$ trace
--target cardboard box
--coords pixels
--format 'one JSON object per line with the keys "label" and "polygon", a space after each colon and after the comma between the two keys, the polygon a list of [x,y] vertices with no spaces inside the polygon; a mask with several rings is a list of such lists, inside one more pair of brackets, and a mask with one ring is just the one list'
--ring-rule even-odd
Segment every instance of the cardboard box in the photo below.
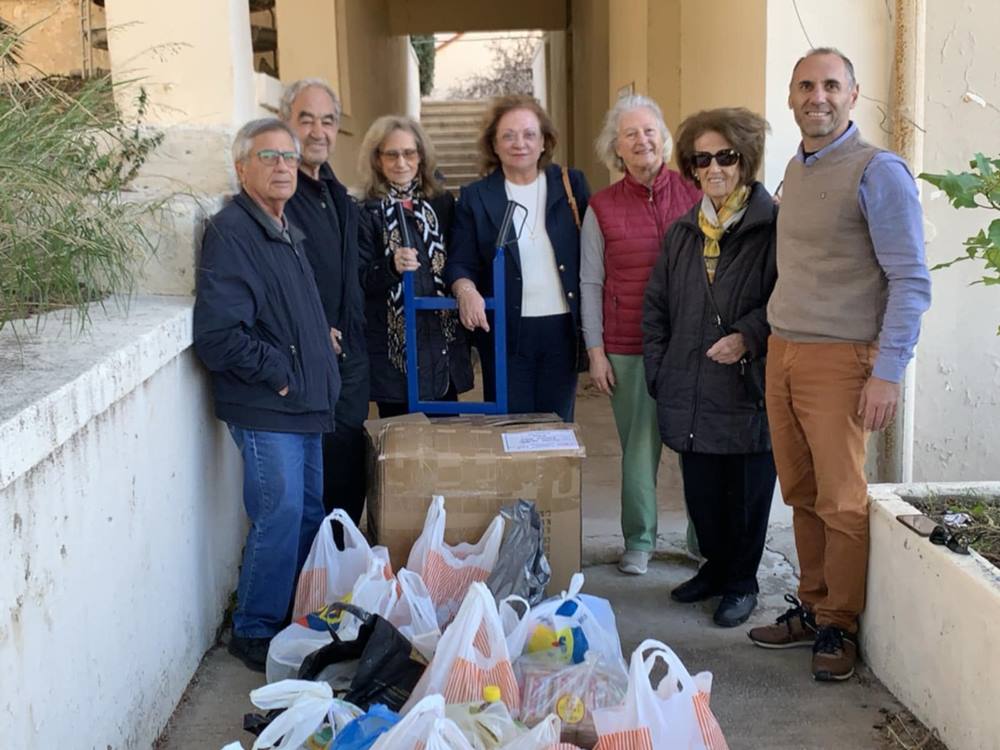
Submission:
{"label": "cardboard box", "polygon": [[477,541],[501,507],[521,497],[535,502],[543,523],[546,553],[553,571],[549,592],[567,589],[571,575],[581,568],[581,459],[586,455],[578,425],[563,423],[553,414],[488,416],[484,415],[429,419],[421,414],[366,422],[370,445],[369,455],[368,530],[375,540],[389,549],[394,570],[405,566],[412,544],[420,534],[432,495],[444,495],[447,518],[446,542]]}

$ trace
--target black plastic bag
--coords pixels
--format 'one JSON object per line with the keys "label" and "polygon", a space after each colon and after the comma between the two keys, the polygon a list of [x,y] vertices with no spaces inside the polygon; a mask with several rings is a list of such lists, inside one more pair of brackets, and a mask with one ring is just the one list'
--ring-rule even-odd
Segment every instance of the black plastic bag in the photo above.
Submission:
{"label": "black plastic bag", "polygon": [[519,498],[514,504],[502,508],[500,512],[505,521],[504,537],[499,551],[497,563],[487,581],[487,586],[498,601],[508,595],[519,595],[533,606],[544,599],[545,589],[551,578],[551,570],[544,552],[544,543],[541,519],[533,502]]}
{"label": "black plastic bag", "polygon": [[350,604],[331,605],[342,609],[362,621],[357,638],[349,641],[340,639],[337,633],[331,629],[333,641],[306,657],[298,672],[299,679],[312,680],[323,679],[323,673],[339,665],[355,671],[343,699],[365,710],[375,703],[382,703],[397,713],[409,697],[427,665],[427,661],[393,625],[377,614],[370,614]]}

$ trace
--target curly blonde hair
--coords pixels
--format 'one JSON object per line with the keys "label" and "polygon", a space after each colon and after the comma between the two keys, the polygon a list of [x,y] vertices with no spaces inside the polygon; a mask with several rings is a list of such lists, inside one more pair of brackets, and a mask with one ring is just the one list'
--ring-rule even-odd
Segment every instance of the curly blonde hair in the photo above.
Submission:
{"label": "curly blonde hair", "polygon": [[427,198],[433,197],[443,192],[443,187],[436,175],[436,158],[434,146],[419,123],[410,117],[402,115],[386,115],[375,120],[369,128],[364,137],[360,148],[358,160],[358,171],[361,183],[358,193],[362,199],[382,198],[388,194],[388,181],[382,172],[379,157],[381,146],[390,135],[397,130],[410,133],[414,138],[420,158],[418,173],[422,193]]}

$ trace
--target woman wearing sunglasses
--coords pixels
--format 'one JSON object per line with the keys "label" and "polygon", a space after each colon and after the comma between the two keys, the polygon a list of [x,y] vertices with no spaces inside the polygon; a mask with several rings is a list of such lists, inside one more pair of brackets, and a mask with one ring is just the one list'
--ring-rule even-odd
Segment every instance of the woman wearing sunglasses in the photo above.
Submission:
{"label": "woman wearing sunglasses", "polygon": [[[414,271],[414,289],[417,296],[446,296],[448,291],[442,275],[447,256],[455,201],[436,178],[434,148],[420,125],[409,117],[389,115],[378,118],[365,135],[359,154],[359,171],[362,181],[362,207],[359,234],[362,285],[366,296],[367,343],[370,362],[371,398],[376,402],[381,418],[408,412],[402,273]],[[467,341],[453,309],[421,312],[417,321],[417,356],[420,400],[454,400],[474,385]]]}
{"label": "woman wearing sunglasses", "polygon": [[777,209],[770,194],[755,177],[762,160],[767,123],[759,116],[741,107],[701,111],[681,123],[676,150],[680,172],[703,190],[703,200],[672,225],[646,289],[642,322],[646,384],[656,401],[660,434],[664,444],[680,453],[686,503],[705,561],[695,576],[670,592],[673,600],[686,603],[722,596],[713,618],[717,625],[730,628],[746,621],[756,606],[758,589],[756,574],[763,550],[775,475],[763,395],[767,335],[766,304],[776,280],[775,239]]}

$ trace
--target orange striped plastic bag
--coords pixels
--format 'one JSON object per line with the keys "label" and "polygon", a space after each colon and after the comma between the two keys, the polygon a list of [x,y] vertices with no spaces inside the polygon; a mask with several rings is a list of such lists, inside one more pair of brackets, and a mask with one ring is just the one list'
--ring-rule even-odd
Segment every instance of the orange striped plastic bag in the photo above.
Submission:
{"label": "orange striped plastic bag", "polygon": [[[358,578],[368,570],[372,557],[372,549],[364,536],[344,510],[337,508],[324,519],[314,540],[299,577],[296,588],[292,619],[296,620],[344,598],[350,594]],[[332,522],[342,524],[344,548],[339,550],[334,540]],[[391,565],[387,572],[386,578],[391,577]],[[388,553],[384,557],[388,566]]]}
{"label": "orange striped plastic bag", "polygon": [[608,734],[599,738],[594,750],[655,750],[649,728],[643,727],[630,730],[625,730]]}
{"label": "orange striped plastic bag", "polygon": [[[599,742],[594,750],[648,750],[666,748],[673,750],[729,750],[720,726],[709,706],[711,674],[704,672],[693,677],[673,651],[661,642],[649,639],[643,642],[632,654],[629,672],[629,683],[624,702],[619,706],[595,710],[593,714]],[[650,676],[658,661],[664,664],[668,671],[655,687],[651,685]],[[650,744],[644,744],[647,732]]]}
{"label": "orange striped plastic bag", "polygon": [[415,687],[403,709],[404,715],[425,696],[440,693],[448,704],[482,700],[484,686],[495,685],[500,687],[501,699],[515,718],[520,710],[520,693],[514,674],[493,596],[483,582],[474,582],[471,586],[454,620],[441,637],[433,658]]}
{"label": "orange striped plastic bag", "polygon": [[445,502],[443,496],[434,496],[428,510],[423,530],[411,549],[406,568],[421,575],[434,605],[439,626],[442,632],[455,615],[472,583],[486,581],[496,564],[504,529],[504,521],[498,514],[476,544],[462,543],[452,546],[444,542],[446,523]]}

